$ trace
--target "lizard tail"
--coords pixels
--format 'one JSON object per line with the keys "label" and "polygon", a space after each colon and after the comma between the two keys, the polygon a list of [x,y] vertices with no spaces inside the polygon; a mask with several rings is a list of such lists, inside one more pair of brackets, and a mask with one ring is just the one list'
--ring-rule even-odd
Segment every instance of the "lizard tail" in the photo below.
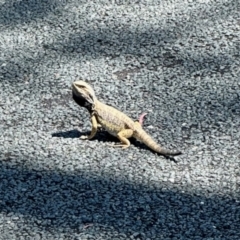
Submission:
{"label": "lizard tail", "polygon": [[139,129],[138,128],[137,133],[134,134],[134,137],[141,142],[142,142],[151,149],[156,152],[162,155],[169,156],[176,156],[182,154],[182,152],[176,150],[176,151],[169,150],[162,147],[154,141],[150,135],[146,133],[143,129]]}

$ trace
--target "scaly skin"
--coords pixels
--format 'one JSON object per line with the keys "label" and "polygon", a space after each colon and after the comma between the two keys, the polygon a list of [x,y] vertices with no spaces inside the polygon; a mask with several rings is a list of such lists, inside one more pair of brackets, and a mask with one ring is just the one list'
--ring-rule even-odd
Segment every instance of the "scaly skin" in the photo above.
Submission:
{"label": "scaly skin", "polygon": [[132,137],[142,142],[154,151],[162,155],[169,156],[174,156],[182,154],[180,151],[172,151],[164,148],[159,145],[144,131],[142,127],[143,119],[146,114],[142,114],[139,118],[139,121],[135,122],[125,114],[117,109],[103,103],[98,100],[95,95],[94,91],[90,85],[83,81],[75,81],[72,85],[72,89],[73,99],[81,106],[87,108],[91,116],[92,130],[89,136],[81,136],[81,139],[92,139],[96,134],[97,130],[99,126],[103,127],[107,132],[116,137],[120,140],[121,144],[115,146],[126,148],[130,146],[130,143],[128,139]]}

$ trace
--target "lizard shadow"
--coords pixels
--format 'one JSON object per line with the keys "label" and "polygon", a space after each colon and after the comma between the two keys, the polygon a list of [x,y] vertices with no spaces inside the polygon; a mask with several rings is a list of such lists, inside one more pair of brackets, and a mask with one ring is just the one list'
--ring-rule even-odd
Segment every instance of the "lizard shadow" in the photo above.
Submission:
{"label": "lizard shadow", "polygon": [[[84,135],[88,135],[91,133],[88,131],[82,132],[76,129],[72,129],[74,130],[64,131],[61,132],[61,131],[54,133],[52,133],[52,137],[67,138],[79,138]],[[103,130],[98,130],[98,131],[95,136],[91,141],[97,140],[101,142],[109,142],[111,141],[118,142],[118,139],[114,137],[107,132]]]}
{"label": "lizard shadow", "polygon": [[[52,137],[67,138],[80,138],[80,136],[85,135],[89,135],[90,133],[89,131],[83,132],[80,131],[76,129],[72,129],[74,130],[64,131],[60,132],[52,133]],[[113,142],[118,143],[119,141],[118,139],[107,132],[108,131],[102,130],[98,130],[98,131],[93,139],[89,141],[93,141],[96,140],[100,142]],[[165,156],[155,152],[146,146],[142,143],[133,138],[128,139],[130,140],[131,144],[141,149],[148,150],[154,154],[160,155],[166,158],[166,159],[174,162],[177,163],[176,159],[174,157],[170,156]]]}

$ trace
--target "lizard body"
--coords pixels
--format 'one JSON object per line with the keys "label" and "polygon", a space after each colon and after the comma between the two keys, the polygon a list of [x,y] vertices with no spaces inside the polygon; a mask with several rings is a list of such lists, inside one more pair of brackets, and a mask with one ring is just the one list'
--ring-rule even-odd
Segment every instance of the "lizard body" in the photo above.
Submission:
{"label": "lizard body", "polygon": [[174,156],[182,154],[180,151],[172,151],[164,148],[159,145],[152,139],[150,135],[145,132],[142,127],[143,117],[147,114],[143,114],[139,117],[139,121],[133,121],[132,119],[122,112],[113,107],[110,106],[103,103],[98,100],[93,89],[90,85],[83,81],[79,81],[73,82],[72,87],[72,96],[76,103],[83,107],[87,108],[91,116],[92,130],[89,136],[82,136],[81,139],[92,139],[95,135],[99,126],[103,127],[107,132],[116,137],[120,140],[121,144],[115,146],[126,148],[130,146],[130,143],[128,139],[132,137],[143,143],[149,147],[149,148],[158,153],[167,156]]}

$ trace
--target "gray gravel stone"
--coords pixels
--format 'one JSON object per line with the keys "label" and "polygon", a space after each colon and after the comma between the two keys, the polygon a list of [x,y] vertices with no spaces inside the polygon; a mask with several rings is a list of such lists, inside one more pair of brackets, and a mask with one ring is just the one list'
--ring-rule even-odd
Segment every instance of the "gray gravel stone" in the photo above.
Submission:
{"label": "gray gravel stone", "polygon": [[[239,69],[240,33],[240,2],[235,0],[207,1],[168,0],[112,1],[99,0],[93,1],[40,1],[34,0],[26,1],[0,0],[0,181],[0,240],[17,239],[234,239],[240,239],[240,141],[240,106],[240,73]],[[140,143],[132,139],[132,146],[125,151],[108,146],[118,141],[102,130],[93,141],[82,141],[78,137],[91,129],[88,113],[76,105],[71,98],[70,85],[77,77],[88,81],[93,86],[99,99],[122,110],[136,120],[142,112],[148,112],[143,127],[163,146],[173,149],[180,149],[185,153],[177,158],[177,164],[153,153]]]}

